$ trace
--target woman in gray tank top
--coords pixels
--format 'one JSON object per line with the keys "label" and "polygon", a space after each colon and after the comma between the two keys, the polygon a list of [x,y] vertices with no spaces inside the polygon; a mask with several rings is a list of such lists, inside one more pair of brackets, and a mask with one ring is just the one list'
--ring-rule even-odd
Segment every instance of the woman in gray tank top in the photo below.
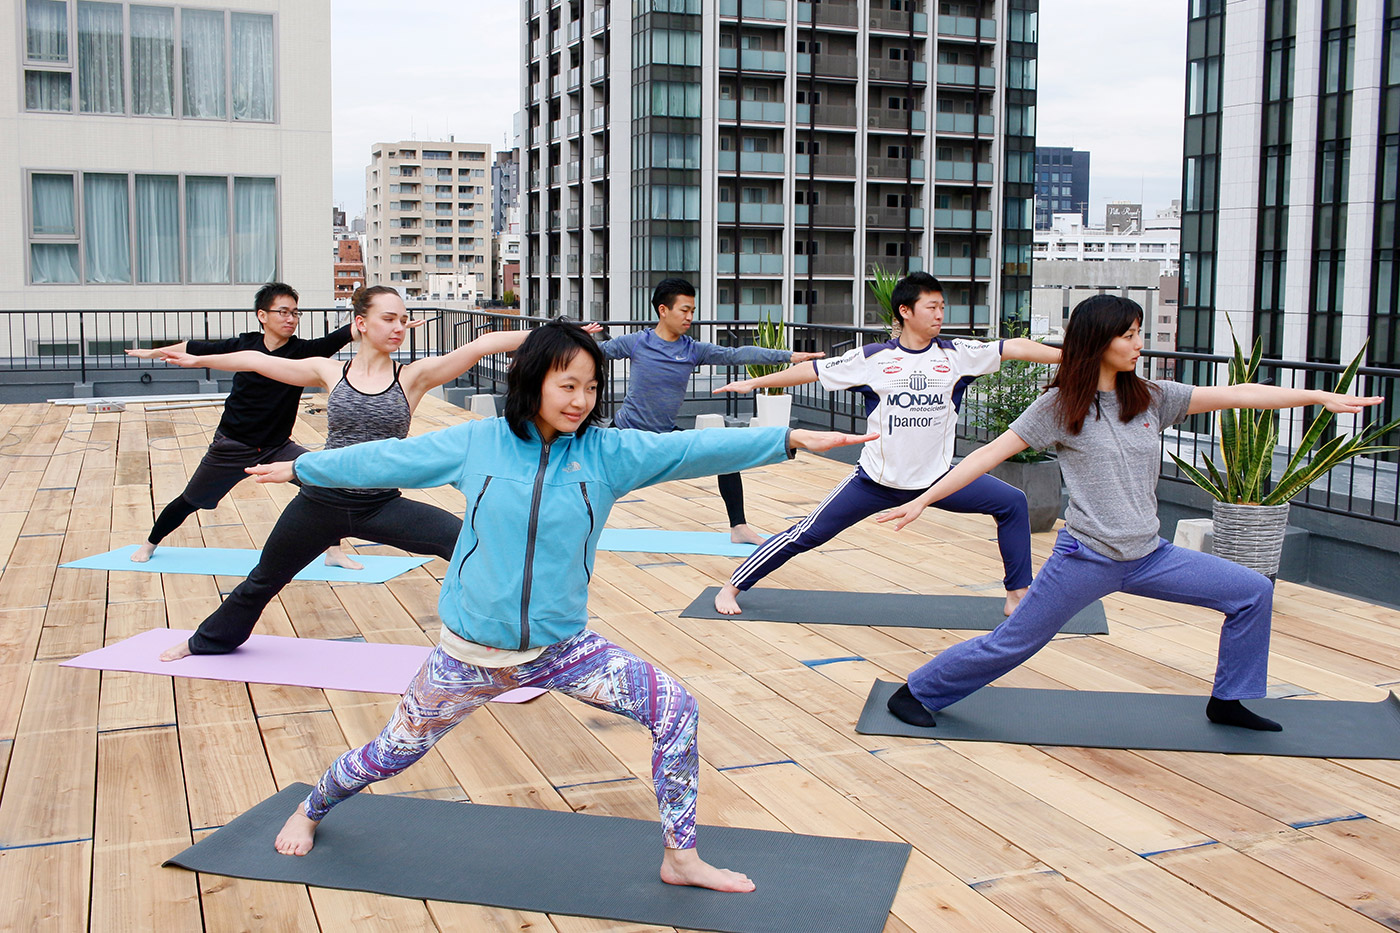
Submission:
{"label": "woman in gray tank top", "polygon": [[1043,647],[1073,615],[1095,600],[1116,591],[1211,608],[1224,613],[1216,672],[1205,714],[1214,724],[1276,732],[1282,726],[1245,708],[1240,701],[1265,696],[1273,585],[1264,575],[1219,557],[1175,546],[1158,536],[1156,485],[1161,463],[1160,432],[1190,416],[1222,409],[1280,409],[1319,404],[1337,413],[1355,413],[1384,399],[1261,385],[1194,386],[1139,378],[1135,370],[1142,347],[1142,309],[1130,299],[1105,295],[1088,298],[1075,308],[1065,332],[1062,363],[1049,388],[998,438],[969,455],[920,497],[878,519],[901,528],[917,518],[927,505],[960,489],[999,463],[1026,448],[1056,448],[1071,503],[1054,549],[1013,614],[990,633],[954,645],[912,673],[887,704],[894,715],[913,725],[934,727],[934,714],[1013,669]]}
{"label": "woman in gray tank top", "polygon": [[[201,367],[233,372],[252,371],[291,385],[324,387],[327,391],[328,449],[408,434],[413,411],[426,393],[467,371],[485,355],[514,350],[527,336],[528,330],[489,333],[447,354],[399,366],[393,359],[407,331],[410,316],[396,290],[386,285],[358,289],[352,298],[355,356],[348,362],[317,358],[290,360],[250,351],[201,357],[183,353],[164,353],[165,361],[184,367]],[[255,569],[200,626],[187,642],[167,650],[161,659],[173,660],[192,654],[230,653],[247,640],[267,603],[305,566],[330,544],[346,537],[357,537],[449,560],[463,524],[460,517],[434,506],[403,498],[397,489],[336,489],[304,487],[282,513],[267,540]]]}

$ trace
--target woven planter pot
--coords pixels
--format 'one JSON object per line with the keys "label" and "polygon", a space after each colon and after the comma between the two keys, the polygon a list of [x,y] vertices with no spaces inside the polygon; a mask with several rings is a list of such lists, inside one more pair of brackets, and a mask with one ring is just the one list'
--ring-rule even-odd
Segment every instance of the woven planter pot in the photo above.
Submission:
{"label": "woven planter pot", "polygon": [[1233,504],[1216,501],[1213,508],[1213,553],[1261,573],[1272,580],[1276,576],[1280,563],[1289,509],[1289,503],[1270,506]]}

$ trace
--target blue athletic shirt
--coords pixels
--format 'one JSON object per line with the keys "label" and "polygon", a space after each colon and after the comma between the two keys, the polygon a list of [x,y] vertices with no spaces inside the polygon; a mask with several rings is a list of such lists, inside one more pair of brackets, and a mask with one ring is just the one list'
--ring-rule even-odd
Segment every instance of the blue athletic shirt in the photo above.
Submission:
{"label": "blue athletic shirt", "polygon": [[853,389],[865,395],[869,432],[878,432],[881,437],[865,444],[858,464],[871,480],[888,487],[903,489],[925,489],[949,469],[953,456],[959,405],[968,384],[977,376],[997,371],[1001,363],[1002,342],[936,337],[927,348],[917,351],[906,348],[897,339],[859,347],[836,359],[813,361],[820,384],[828,390]]}

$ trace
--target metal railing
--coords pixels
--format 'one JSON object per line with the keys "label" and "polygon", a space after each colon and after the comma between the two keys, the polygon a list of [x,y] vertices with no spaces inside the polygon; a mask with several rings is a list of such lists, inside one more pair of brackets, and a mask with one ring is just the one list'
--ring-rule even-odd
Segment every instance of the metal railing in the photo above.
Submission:
{"label": "metal railing", "polygon": [[[126,356],[123,351],[196,339],[218,340],[259,329],[255,313],[245,310],[0,311],[0,373],[53,372],[87,383],[100,373],[163,368],[166,364]],[[1400,526],[1396,484],[1400,458],[1393,452],[1342,463],[1293,499],[1295,506]],[[414,316],[429,319],[426,327],[411,329],[400,358],[408,363],[422,355],[448,352],[489,330],[527,328],[545,319],[495,310],[459,310],[413,305]],[[865,430],[865,397],[855,392],[828,392],[812,382],[790,389],[795,417],[805,424],[845,431]],[[1188,482],[1167,455],[1168,451],[1199,467],[1203,456],[1221,463],[1215,417],[1202,414],[1163,434],[1162,479]],[[1143,375],[1207,385],[1224,384],[1228,359],[1223,356],[1175,351],[1144,351]],[[857,346],[887,340],[889,334],[878,328],[793,323],[787,330],[791,348],[837,356]],[[1339,415],[1332,430],[1344,432],[1393,419],[1400,413],[1400,369],[1363,367],[1350,391],[1386,397],[1386,403],[1357,416]],[[1341,365],[1265,359],[1260,366],[1258,381],[1295,388],[1332,388],[1343,369]],[[685,400],[715,402],[736,419],[752,412],[752,396],[714,395],[712,390],[746,375],[742,366],[701,367],[690,379]],[[989,432],[975,426],[990,394],[998,391],[997,375],[976,379],[965,394],[958,436],[977,443],[989,440]],[[754,342],[756,320],[697,320],[690,331],[694,339],[726,346],[744,346]],[[1277,478],[1318,409],[1287,409],[1278,415],[1279,440],[1273,475]],[[508,359],[494,356],[485,358],[457,382],[483,392],[504,393]],[[305,308],[298,334],[311,339],[333,331],[349,314],[345,309]],[[628,365],[620,361],[613,363],[601,399],[611,412],[626,394]],[[603,321],[607,338],[652,326],[650,321]],[[1037,374],[1041,386],[1051,375],[1046,366]]]}

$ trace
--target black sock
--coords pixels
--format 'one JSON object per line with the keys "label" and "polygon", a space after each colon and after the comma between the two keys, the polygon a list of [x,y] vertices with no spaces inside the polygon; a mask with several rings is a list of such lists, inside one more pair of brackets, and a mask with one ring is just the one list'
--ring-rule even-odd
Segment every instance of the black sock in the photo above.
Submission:
{"label": "black sock", "polygon": [[1206,715],[1212,723],[1228,725],[1260,731],[1282,731],[1281,724],[1258,715],[1249,710],[1238,700],[1223,700],[1212,695],[1206,709]]}
{"label": "black sock", "polygon": [[936,727],[934,715],[914,697],[907,683],[898,688],[891,696],[887,702],[887,708],[895,717],[908,724],[921,727]]}

